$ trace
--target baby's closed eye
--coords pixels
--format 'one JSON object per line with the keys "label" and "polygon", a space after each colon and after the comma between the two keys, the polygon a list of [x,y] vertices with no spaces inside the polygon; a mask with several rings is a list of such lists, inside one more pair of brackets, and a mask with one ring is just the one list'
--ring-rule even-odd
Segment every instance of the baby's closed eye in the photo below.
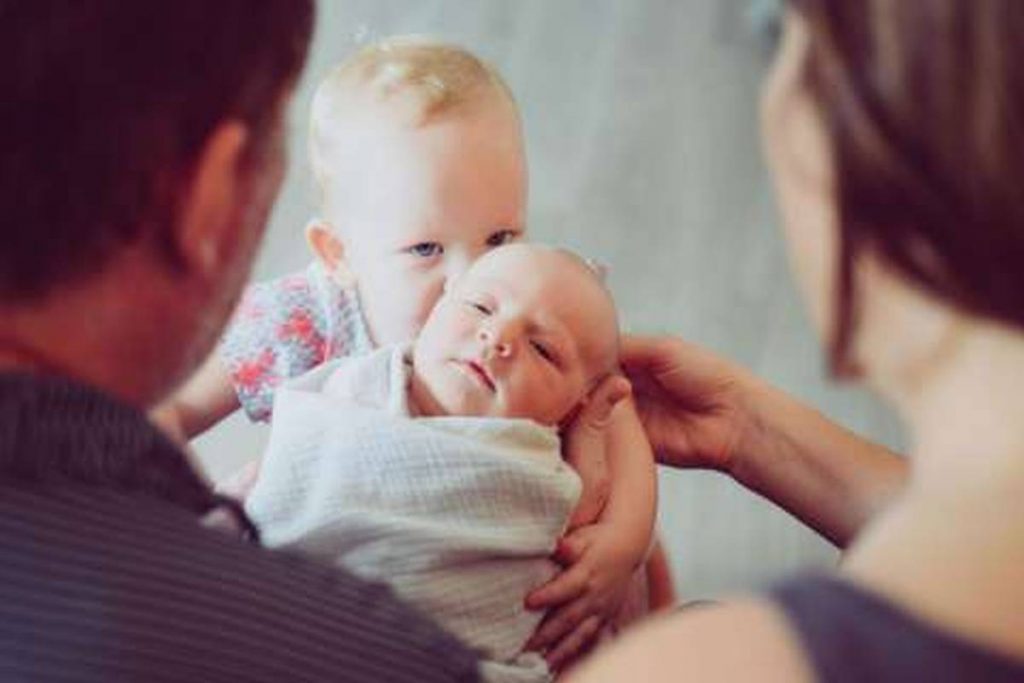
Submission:
{"label": "baby's closed eye", "polygon": [[558,366],[558,359],[554,351],[549,346],[542,342],[537,340],[531,340],[530,343],[534,349],[544,360],[553,365]]}
{"label": "baby's closed eye", "polygon": [[486,304],[475,300],[470,299],[465,301],[465,304],[480,313],[484,315],[490,315],[492,312],[491,308]]}

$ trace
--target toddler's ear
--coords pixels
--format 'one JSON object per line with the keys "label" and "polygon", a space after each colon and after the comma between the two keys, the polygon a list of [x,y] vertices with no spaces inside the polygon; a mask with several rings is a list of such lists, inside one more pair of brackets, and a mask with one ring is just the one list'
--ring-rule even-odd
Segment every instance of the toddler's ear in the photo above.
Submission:
{"label": "toddler's ear", "polygon": [[355,277],[348,265],[345,255],[345,248],[343,242],[339,239],[331,225],[325,221],[313,220],[306,227],[305,234],[307,242],[314,256],[329,275],[338,285],[344,288],[349,288],[355,285]]}

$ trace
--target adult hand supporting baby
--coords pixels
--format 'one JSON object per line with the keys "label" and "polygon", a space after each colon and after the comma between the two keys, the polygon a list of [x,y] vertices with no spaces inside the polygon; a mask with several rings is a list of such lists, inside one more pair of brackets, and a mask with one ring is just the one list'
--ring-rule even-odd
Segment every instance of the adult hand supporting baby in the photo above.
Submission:
{"label": "adult hand supporting baby", "polygon": [[608,430],[613,421],[620,418],[630,391],[629,382],[620,376],[612,376],[605,379],[592,393],[565,433],[564,458],[576,468],[583,480],[583,495],[570,523],[571,534],[561,541],[554,558],[568,568],[527,597],[526,604],[529,609],[551,609],[525,648],[544,651],[549,666],[557,672],[589,649],[610,617],[619,609],[636,562],[635,554],[622,547],[620,535],[609,525],[596,521],[609,496],[609,470],[607,460]]}
{"label": "adult hand supporting baby", "polygon": [[580,499],[568,523],[569,530],[591,523],[597,519],[608,500],[610,489],[610,477],[606,447],[606,431],[611,419],[613,409],[630,394],[630,383],[622,376],[610,376],[601,382],[589,395],[581,409],[564,434],[563,458],[580,476],[582,487]]}
{"label": "adult hand supporting baby", "polygon": [[755,377],[742,368],[682,339],[668,337],[648,338],[624,336],[620,360],[633,388],[637,410],[659,463],[676,467],[714,469],[730,473],[742,449],[741,442],[756,431],[754,411],[749,402]]}

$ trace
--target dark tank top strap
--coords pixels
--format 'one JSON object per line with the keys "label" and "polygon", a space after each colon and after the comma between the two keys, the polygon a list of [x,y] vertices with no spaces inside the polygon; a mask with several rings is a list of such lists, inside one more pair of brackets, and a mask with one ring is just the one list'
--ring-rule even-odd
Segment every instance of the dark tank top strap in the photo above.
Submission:
{"label": "dark tank top strap", "polygon": [[821,575],[808,575],[779,585],[771,591],[770,597],[783,611],[797,635],[819,681],[837,683],[870,681],[878,683],[924,681],[931,683],[962,682],[1024,683],[1024,661],[1016,661],[998,653],[988,651],[941,630],[907,613],[883,598],[838,578]]}

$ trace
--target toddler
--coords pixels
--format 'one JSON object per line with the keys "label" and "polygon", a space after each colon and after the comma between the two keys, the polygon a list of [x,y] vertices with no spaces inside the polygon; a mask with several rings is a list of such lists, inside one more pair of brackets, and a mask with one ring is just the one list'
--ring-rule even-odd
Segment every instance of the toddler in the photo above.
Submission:
{"label": "toddler", "polygon": [[[580,497],[580,478],[562,462],[557,429],[617,368],[618,331],[612,298],[585,263],[565,251],[525,244],[503,247],[480,258],[440,299],[413,345],[386,346],[371,354],[331,362],[278,390],[268,453],[246,507],[268,545],[301,551],[344,567],[370,579],[388,581],[397,592],[482,653],[484,676],[491,681],[545,681],[550,672],[539,655],[522,652],[541,615],[524,609],[522,597],[530,588],[555,574],[549,558]],[[648,450],[642,461],[653,471],[653,458]]]}
{"label": "toddler", "polygon": [[[160,420],[188,438],[206,429],[241,405],[252,420],[270,420],[276,386],[334,359],[365,354],[377,347],[412,341],[446,286],[483,253],[523,237],[526,196],[526,168],[518,112],[508,88],[492,69],[462,48],[407,38],[369,46],[331,72],[317,88],[311,114],[310,157],[321,200],[321,215],[305,231],[315,262],[303,272],[251,287],[244,297],[217,354],[160,414]],[[628,435],[609,450],[610,496],[586,496],[574,519],[582,528],[562,546],[569,569],[529,600],[533,608],[557,607],[535,645],[552,645],[614,613],[637,563],[644,559],[654,515],[654,478],[632,455],[634,442],[646,448],[638,423],[624,416],[608,431]],[[596,457],[581,464],[601,466]],[[556,659],[566,651],[557,647],[552,652]]]}
{"label": "toddler", "polygon": [[412,340],[448,281],[484,252],[523,236],[527,183],[523,144],[517,108],[509,91],[495,71],[460,47],[404,38],[369,46],[331,72],[317,88],[312,107],[309,144],[313,174],[319,190],[321,215],[306,228],[315,263],[302,272],[249,288],[220,347],[220,351],[160,414],[189,439],[242,406],[252,420],[269,420],[274,390],[281,381],[301,374],[330,359],[367,352],[375,347]]}

